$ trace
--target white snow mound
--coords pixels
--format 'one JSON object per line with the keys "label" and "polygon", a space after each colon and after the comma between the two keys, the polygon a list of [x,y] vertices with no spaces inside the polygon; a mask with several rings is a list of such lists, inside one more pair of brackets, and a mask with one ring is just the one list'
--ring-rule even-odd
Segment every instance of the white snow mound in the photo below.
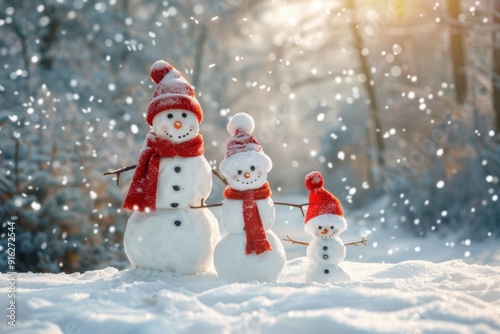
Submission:
{"label": "white snow mound", "polygon": [[[456,333],[500,333],[500,267],[484,265],[470,265],[460,260],[437,263],[422,261],[409,261],[393,264],[344,262],[340,265],[351,277],[353,281],[336,284],[300,283],[308,264],[307,258],[301,257],[288,261],[278,283],[264,284],[253,282],[243,284],[227,282],[210,273],[191,276],[182,276],[160,271],[133,269],[122,271],[111,268],[78,274],[17,274],[16,309],[16,327],[8,326],[5,319],[1,322],[0,333],[233,333],[407,333],[411,332]],[[9,274],[0,274],[0,294],[7,297]],[[0,309],[7,310],[7,298],[0,298]]]}

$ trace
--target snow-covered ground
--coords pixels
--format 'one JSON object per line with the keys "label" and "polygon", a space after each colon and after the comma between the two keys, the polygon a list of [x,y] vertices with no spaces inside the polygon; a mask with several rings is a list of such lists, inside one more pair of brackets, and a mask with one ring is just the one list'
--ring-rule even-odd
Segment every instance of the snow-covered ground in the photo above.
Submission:
{"label": "snow-covered ground", "polygon": [[[254,282],[244,284],[227,282],[210,274],[181,277],[170,273],[137,269],[121,271],[111,268],[79,274],[18,274],[17,279],[17,326],[9,329],[4,318],[0,329],[2,333],[97,333],[351,333],[498,333],[500,329],[500,268],[486,265],[469,265],[458,259],[437,264],[423,261],[407,261],[395,264],[344,262],[342,266],[353,278],[351,282],[333,285],[299,282],[308,260],[302,257],[288,261],[279,283],[261,284]],[[4,297],[7,293],[7,275],[2,275],[0,292]],[[6,310],[5,297],[0,308]]]}
{"label": "snow-covered ground", "polygon": [[[110,268],[78,274],[17,274],[16,301],[16,327],[7,326],[7,294],[9,286],[9,274],[0,274],[0,307],[5,314],[0,326],[1,333],[204,333],[496,333],[500,332],[500,253],[497,239],[480,243],[461,241],[453,237],[442,239],[436,236],[425,238],[413,238],[391,226],[389,220],[383,229],[373,211],[369,217],[347,216],[350,229],[341,235],[344,242],[358,241],[365,234],[369,246],[348,246],[346,260],[341,265],[352,278],[350,282],[338,284],[301,283],[308,262],[304,246],[285,243],[288,261],[278,283],[235,283],[218,278],[213,272],[192,276],[178,276],[170,273],[138,269],[119,270]],[[303,219],[299,210],[279,207],[274,231],[280,238],[288,234],[295,239],[310,241],[302,229]],[[305,198],[285,198],[289,202],[302,203]]]}

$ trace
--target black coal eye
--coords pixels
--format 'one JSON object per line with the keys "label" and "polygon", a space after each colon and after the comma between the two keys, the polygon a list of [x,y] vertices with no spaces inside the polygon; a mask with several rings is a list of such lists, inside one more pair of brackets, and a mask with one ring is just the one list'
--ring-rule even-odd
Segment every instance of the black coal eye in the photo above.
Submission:
{"label": "black coal eye", "polygon": [[331,226],[332,231],[334,228],[334,226]]}
{"label": "black coal eye", "polygon": [[322,226],[318,226],[318,229],[321,230],[322,228]]}
{"label": "black coal eye", "polygon": [[241,172],[243,171],[239,170],[237,171],[238,175],[241,175],[243,173]]}
{"label": "black coal eye", "polygon": [[177,226],[180,226],[181,225],[181,221],[177,220],[173,223]]}
{"label": "black coal eye", "polygon": [[170,119],[174,118],[173,117],[173,114],[170,113],[166,116]]}
{"label": "black coal eye", "polygon": [[182,113],[182,117],[185,118],[187,117],[187,114],[186,113]]}
{"label": "black coal eye", "polygon": [[252,166],[250,167],[251,171],[255,171],[255,166]]}

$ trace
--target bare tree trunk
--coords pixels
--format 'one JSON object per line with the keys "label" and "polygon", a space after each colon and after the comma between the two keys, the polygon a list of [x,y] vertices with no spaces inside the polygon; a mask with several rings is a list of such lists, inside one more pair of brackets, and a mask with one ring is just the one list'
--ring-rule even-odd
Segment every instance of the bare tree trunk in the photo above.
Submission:
{"label": "bare tree trunk", "polygon": [[[500,134],[500,31],[497,30],[493,32],[493,47],[492,58],[493,80],[492,78],[493,93],[492,97],[493,99],[493,108],[495,116],[495,120],[496,132]],[[493,27],[500,27],[500,1],[496,0],[493,0]]]}
{"label": "bare tree trunk", "polygon": [[[26,71],[30,72],[30,57],[28,53],[28,37],[23,28],[21,24],[13,20],[12,24],[10,25],[13,31],[18,38],[21,44],[21,52],[23,64]],[[31,73],[25,85],[25,91],[28,97],[32,95],[32,91],[30,83],[31,79]]]}
{"label": "bare tree trunk", "polygon": [[16,188],[16,192],[19,193],[20,191],[19,169],[20,145],[20,139],[18,138],[14,138],[15,143],[14,162],[14,183]]}
{"label": "bare tree trunk", "polygon": [[[456,102],[459,104],[463,104],[466,98],[467,92],[466,62],[466,53],[464,44],[463,31],[461,27],[457,24],[453,23],[450,28],[450,54],[452,62],[453,76],[455,87]],[[461,0],[447,0],[448,13],[453,22],[458,22],[461,11]]]}
{"label": "bare tree trunk", "polygon": [[47,6],[45,12],[50,18],[50,22],[47,27],[47,31],[41,36],[40,51],[41,56],[40,63],[43,69],[47,70],[51,70],[53,63],[53,56],[51,53],[52,48],[55,42],[59,26],[59,19],[60,18],[56,17],[57,12],[57,8],[52,6]]}
{"label": "bare tree trunk", "polygon": [[195,62],[194,62],[192,79],[191,81],[193,86],[197,89],[200,82],[200,78],[202,70],[202,61],[204,50],[205,45],[207,37],[207,28],[205,25],[201,24],[196,46]]}
{"label": "bare tree trunk", "polygon": [[[370,106],[370,123],[368,126],[369,131],[368,136],[372,135],[370,142],[374,141],[373,145],[376,157],[375,158],[375,167],[383,168],[385,166],[384,155],[385,148],[384,147],[383,137],[381,129],[381,123],[379,117],[379,107],[373,83],[373,79],[371,73],[366,57],[362,53],[363,45],[363,41],[358,23],[353,20],[350,25],[351,32],[353,36],[353,40],[360,66],[361,72],[366,76],[366,80],[364,86],[369,98]],[[354,0],[346,0],[346,8],[353,12],[357,9]],[[374,181],[378,183],[379,177],[375,174]]]}

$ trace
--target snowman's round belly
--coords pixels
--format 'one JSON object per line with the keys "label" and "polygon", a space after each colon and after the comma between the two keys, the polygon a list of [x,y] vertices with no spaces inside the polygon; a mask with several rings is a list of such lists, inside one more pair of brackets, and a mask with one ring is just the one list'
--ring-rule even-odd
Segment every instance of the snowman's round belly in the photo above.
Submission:
{"label": "snowman's round belly", "polygon": [[322,240],[314,239],[308,246],[306,252],[308,258],[310,262],[320,265],[326,264],[327,265],[337,265],[343,261],[346,255],[345,247],[342,242],[338,239],[330,239]]}
{"label": "snowman's round belly", "polygon": [[189,209],[178,209],[174,210],[159,210],[148,213],[134,212],[128,221],[124,237],[124,248],[127,256],[133,267],[138,268],[144,268],[175,272],[185,274],[193,274],[201,272],[211,267],[214,248],[219,236],[217,220],[208,209],[193,210]]}
{"label": "snowman's round belly", "polygon": [[208,198],[212,187],[212,171],[210,166],[204,156],[196,156],[198,157],[186,158],[179,157],[171,158],[162,158],[160,161],[157,190],[156,199],[156,209],[167,209],[186,208],[193,205],[200,205],[202,199]]}
{"label": "snowman's round belly", "polygon": [[271,244],[272,250],[262,253],[258,255],[254,253],[247,255],[245,251],[246,247],[246,238],[245,234],[226,234],[219,242],[216,247],[214,254],[214,264],[219,277],[231,279],[235,279],[241,282],[255,280],[263,282],[276,282],[285,263],[285,251],[278,237],[271,231],[266,231],[267,238]]}

